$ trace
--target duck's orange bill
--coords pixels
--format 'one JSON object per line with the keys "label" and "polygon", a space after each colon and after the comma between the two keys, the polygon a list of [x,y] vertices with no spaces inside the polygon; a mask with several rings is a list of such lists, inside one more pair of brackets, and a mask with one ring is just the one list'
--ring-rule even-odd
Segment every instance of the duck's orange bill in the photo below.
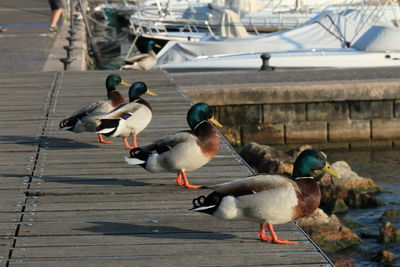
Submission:
{"label": "duck's orange bill", "polygon": [[215,125],[222,128],[224,126],[222,124],[217,121],[213,116],[212,118],[208,120],[211,122]]}
{"label": "duck's orange bill", "polygon": [[131,85],[131,84],[125,81],[121,81],[120,85],[128,87],[132,86]]}
{"label": "duck's orange bill", "polygon": [[158,95],[154,92],[148,89],[145,94],[147,94],[152,96],[156,96]]}

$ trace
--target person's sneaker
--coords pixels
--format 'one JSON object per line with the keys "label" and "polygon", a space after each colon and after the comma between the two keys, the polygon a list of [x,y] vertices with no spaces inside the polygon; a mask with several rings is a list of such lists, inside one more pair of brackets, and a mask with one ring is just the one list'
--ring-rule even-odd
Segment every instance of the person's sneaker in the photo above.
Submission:
{"label": "person's sneaker", "polygon": [[6,32],[7,30],[7,28],[0,26],[0,34],[2,32]]}
{"label": "person's sneaker", "polygon": [[56,27],[49,27],[49,30],[52,32],[58,32],[58,28]]}

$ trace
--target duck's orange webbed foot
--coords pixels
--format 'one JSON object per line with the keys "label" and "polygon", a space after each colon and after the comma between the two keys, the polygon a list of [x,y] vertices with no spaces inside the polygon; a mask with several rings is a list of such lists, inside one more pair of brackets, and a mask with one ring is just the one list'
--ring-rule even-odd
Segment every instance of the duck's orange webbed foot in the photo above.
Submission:
{"label": "duck's orange webbed foot", "polygon": [[275,232],[274,233],[273,225],[269,223],[267,223],[267,226],[272,238],[272,243],[288,245],[296,244],[298,242],[285,240],[280,240],[277,236]]}
{"label": "duck's orange webbed foot", "polygon": [[179,171],[175,180],[177,185],[179,186],[183,186],[184,184],[184,182],[182,180],[182,175]]}
{"label": "duck's orange webbed foot", "polygon": [[99,133],[98,136],[98,142],[100,143],[104,143],[108,144],[109,143],[113,143],[113,141],[109,141],[105,140],[104,139],[102,135],[102,134]]}
{"label": "duck's orange webbed foot", "polygon": [[184,186],[187,188],[192,189],[196,189],[201,187],[197,185],[191,185],[188,180],[186,174],[186,172],[184,171],[182,172],[181,173],[183,178]]}
{"label": "duck's orange webbed foot", "polygon": [[127,137],[123,137],[124,143],[126,148],[129,149],[137,148],[138,147],[136,137],[136,135],[134,135],[132,136],[133,142],[133,146],[130,145],[127,139]]}
{"label": "duck's orange webbed foot", "polygon": [[276,239],[271,241],[274,242],[272,243],[278,244],[289,245],[295,244],[299,243],[295,241],[291,241],[285,240]]}
{"label": "duck's orange webbed foot", "polygon": [[258,237],[260,237],[261,241],[270,241],[268,242],[272,241],[272,238],[267,236],[266,237],[264,224],[260,224],[260,230],[258,234]]}

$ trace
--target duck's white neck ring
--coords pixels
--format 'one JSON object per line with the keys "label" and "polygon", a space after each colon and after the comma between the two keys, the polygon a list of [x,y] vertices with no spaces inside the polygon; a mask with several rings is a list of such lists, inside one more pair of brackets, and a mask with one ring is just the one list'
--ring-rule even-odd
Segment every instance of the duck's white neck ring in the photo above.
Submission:
{"label": "duck's white neck ring", "polygon": [[300,177],[294,178],[294,180],[307,179],[314,179],[314,178],[310,176],[311,177]]}
{"label": "duck's white neck ring", "polygon": [[197,130],[195,129],[197,128],[202,124],[205,122],[207,122],[207,120],[204,120],[202,121],[196,125],[193,129],[193,130]]}

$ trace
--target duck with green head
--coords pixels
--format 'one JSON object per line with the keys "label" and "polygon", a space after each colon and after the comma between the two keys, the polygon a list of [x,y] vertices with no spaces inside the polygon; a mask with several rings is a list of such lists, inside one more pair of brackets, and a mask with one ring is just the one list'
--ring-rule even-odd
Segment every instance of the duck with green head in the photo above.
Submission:
{"label": "duck with green head", "polygon": [[131,69],[142,70],[149,70],[153,68],[156,65],[157,61],[157,56],[153,49],[155,47],[160,47],[157,43],[152,40],[149,40],[147,44],[147,53],[140,54],[130,58],[124,61],[128,63],[120,68],[123,70]]}
{"label": "duck with green head", "polygon": [[[312,214],[318,207],[320,203],[321,195],[318,181],[325,172],[339,179],[340,175],[329,166],[323,153],[315,150],[304,150],[297,158],[294,165],[294,170],[291,177],[277,174],[265,175],[257,175],[222,184],[206,187],[216,190],[207,196],[201,196],[193,200],[193,206],[192,210],[212,215],[218,218],[229,220],[243,220],[252,221],[260,224],[259,236],[262,241],[269,241],[279,244],[293,244],[297,242],[283,240],[279,239],[273,229],[273,225],[286,223]],[[265,225],[270,233],[271,237],[265,235]]]}
{"label": "duck with green head", "polygon": [[[107,98],[106,100],[100,100],[84,106],[60,122],[59,126],[61,130],[66,130],[71,131],[76,133],[85,132],[96,132],[96,127],[100,124],[99,118],[105,114],[109,112],[119,105],[128,102],[120,93],[116,88],[119,85],[130,86],[130,84],[122,80],[118,74],[112,74],[107,76],[106,80]],[[102,143],[111,143],[113,142],[104,140],[101,134],[98,134],[98,141]]]}
{"label": "duck with green head", "polygon": [[187,114],[187,121],[191,130],[183,131],[168,135],[150,143],[138,147],[130,151],[130,157],[125,158],[128,164],[136,165],[140,165],[148,171],[153,173],[162,172],[170,172],[177,173],[176,182],[178,186],[194,189],[200,187],[195,185],[191,185],[187,178],[186,173],[193,171],[207,164],[217,153],[220,147],[220,137],[218,131],[212,124],[223,127],[218,121],[213,118],[213,113],[210,107],[204,103],[197,103],[190,108]]}
{"label": "duck with green head", "polygon": [[[102,122],[95,128],[97,132],[106,136],[117,137],[123,137],[125,147],[129,149],[137,147],[137,143],[136,136],[144,129],[145,129],[152,119],[152,109],[150,104],[145,100],[140,97],[145,94],[156,96],[157,94],[148,89],[146,84],[143,82],[134,82],[129,89],[129,103],[122,104],[103,116],[100,121]],[[132,136],[133,140],[133,146],[129,145],[127,137]]]}

